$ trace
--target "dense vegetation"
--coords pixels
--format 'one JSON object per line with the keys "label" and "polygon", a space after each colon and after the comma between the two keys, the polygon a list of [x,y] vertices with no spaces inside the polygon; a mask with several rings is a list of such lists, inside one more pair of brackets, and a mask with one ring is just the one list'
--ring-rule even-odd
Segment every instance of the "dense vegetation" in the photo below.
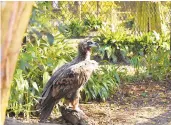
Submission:
{"label": "dense vegetation", "polygon": [[[93,31],[97,31],[97,35],[93,37],[94,41],[98,42],[101,46],[99,50],[93,50],[93,57],[99,57],[100,68],[94,74],[82,92],[82,100],[85,101],[97,100],[104,101],[110,97],[117,89],[121,83],[145,79],[149,78],[153,80],[157,80],[161,81],[171,78],[170,57],[169,32],[159,33],[155,31],[136,33],[132,23],[131,28],[127,28],[127,22],[122,25],[118,25],[117,30],[113,32],[110,27],[103,23],[102,18],[96,18],[96,16],[88,16],[81,19],[82,20],[75,18],[69,22],[66,14],[73,14],[72,11],[66,11],[64,10],[60,11],[59,17],[51,5],[51,2],[37,2],[33,10],[29,25],[26,34],[27,38],[20,53],[13,81],[12,83],[11,94],[9,102],[9,112],[15,112],[16,115],[23,113],[25,117],[29,118],[31,112],[34,112],[34,107],[44,86],[56,68],[67,62],[71,61],[76,55],[77,50],[75,46],[76,43],[66,39],[86,37]],[[61,14],[67,21],[57,23],[59,24],[54,26],[54,22],[52,20],[60,18]],[[83,14],[89,13],[85,9],[85,5],[83,5]],[[66,2],[60,2],[61,6],[69,4]],[[130,65],[128,68],[120,64],[122,63]],[[133,67],[134,70],[131,73],[129,67]],[[116,8],[117,4],[114,7],[113,2],[111,6]],[[109,12],[110,9],[101,12]],[[69,5],[74,6],[75,4]]]}

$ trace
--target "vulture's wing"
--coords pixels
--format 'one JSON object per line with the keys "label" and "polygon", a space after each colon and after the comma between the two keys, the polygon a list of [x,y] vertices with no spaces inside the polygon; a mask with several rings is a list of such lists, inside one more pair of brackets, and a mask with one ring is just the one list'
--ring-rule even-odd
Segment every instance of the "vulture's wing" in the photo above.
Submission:
{"label": "vulture's wing", "polygon": [[[71,63],[68,63],[62,66],[58,69],[57,69],[53,75],[51,77],[44,88],[44,89],[41,96],[42,97],[46,98],[49,93],[51,86],[52,88],[53,82],[57,77],[58,79],[58,77],[61,73],[61,72],[67,68],[70,64]],[[39,103],[41,100],[40,98],[40,100]]]}
{"label": "vulture's wing", "polygon": [[56,78],[53,82],[52,93],[52,97],[54,97],[58,99],[59,99],[66,96],[66,94],[77,90],[81,85],[79,82],[79,79],[80,73],[77,67],[73,68],[72,66],[66,69],[60,74],[58,78]]}

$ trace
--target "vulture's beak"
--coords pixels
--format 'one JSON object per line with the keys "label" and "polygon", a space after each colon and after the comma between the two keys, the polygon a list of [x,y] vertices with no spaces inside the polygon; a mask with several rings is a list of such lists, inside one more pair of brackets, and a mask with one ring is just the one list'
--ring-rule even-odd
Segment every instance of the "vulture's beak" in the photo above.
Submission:
{"label": "vulture's beak", "polygon": [[93,47],[97,47],[99,49],[100,48],[99,44],[95,42],[90,42],[92,43],[88,46]]}

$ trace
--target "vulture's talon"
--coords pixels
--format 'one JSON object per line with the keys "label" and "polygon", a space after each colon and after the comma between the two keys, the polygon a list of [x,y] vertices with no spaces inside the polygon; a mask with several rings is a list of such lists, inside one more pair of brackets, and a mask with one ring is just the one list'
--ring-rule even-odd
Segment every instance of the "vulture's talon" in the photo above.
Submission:
{"label": "vulture's talon", "polygon": [[75,110],[83,115],[85,115],[84,111],[82,110],[81,110],[78,106]]}

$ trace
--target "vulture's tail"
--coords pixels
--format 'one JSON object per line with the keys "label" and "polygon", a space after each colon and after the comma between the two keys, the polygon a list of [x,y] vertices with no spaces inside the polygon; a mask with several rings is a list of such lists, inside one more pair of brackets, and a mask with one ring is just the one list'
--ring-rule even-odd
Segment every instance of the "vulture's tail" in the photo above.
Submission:
{"label": "vulture's tail", "polygon": [[55,105],[57,101],[56,99],[52,97],[50,97],[46,98],[46,99],[43,103],[42,105],[41,103],[40,110],[40,122],[45,122],[50,115],[53,109],[53,108]]}

